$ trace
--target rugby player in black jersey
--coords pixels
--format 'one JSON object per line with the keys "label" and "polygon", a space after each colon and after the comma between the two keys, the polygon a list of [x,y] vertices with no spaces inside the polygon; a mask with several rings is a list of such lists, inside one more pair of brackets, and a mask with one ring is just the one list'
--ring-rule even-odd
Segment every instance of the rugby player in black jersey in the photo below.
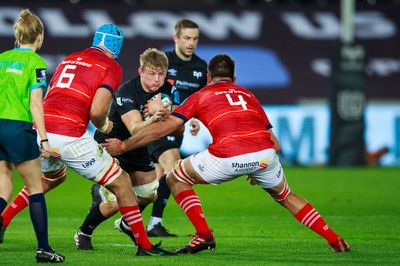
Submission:
{"label": "rugby player in black jersey", "polygon": [[[175,25],[173,38],[175,45],[175,49],[171,51],[166,52],[169,62],[168,70],[166,80],[171,84],[176,87],[179,92],[180,101],[181,103],[190,95],[207,85],[207,63],[194,53],[198,44],[200,31],[198,24],[188,19],[180,19]],[[174,163],[181,158],[179,149],[182,144],[183,136],[170,134],[147,146],[148,150],[156,165],[157,176],[159,179],[158,198],[154,203],[149,223],[147,227],[147,232],[148,236],[163,237],[173,237],[178,235],[170,233],[163,225],[162,220],[163,212],[171,192],[166,184],[165,178],[168,171],[172,168]],[[196,135],[199,129],[199,123],[195,120],[190,120],[191,135]]]}
{"label": "rugby player in black jersey", "polygon": [[[140,75],[122,84],[115,93],[108,117],[113,123],[113,129],[108,135],[96,130],[94,137],[98,143],[104,143],[106,138],[117,138],[121,140],[125,140],[139,131],[148,124],[153,122],[151,118],[146,120],[145,107],[148,100],[161,93],[166,94],[172,99],[172,106],[175,107],[179,104],[179,94],[175,87],[169,83],[165,81],[168,64],[168,60],[164,52],[158,50],[153,48],[149,48],[140,55],[140,66],[138,70]],[[158,180],[153,162],[145,147],[137,149],[131,150],[116,156],[121,166],[129,175],[131,179],[133,188],[138,202],[140,211],[146,206],[154,201],[157,197]],[[78,230],[75,236],[75,242],[78,249],[82,250],[93,249],[91,239],[94,229],[101,223],[119,211],[115,195],[110,192],[101,186],[101,193],[105,196],[103,201],[92,204],[91,208],[83,223]],[[129,229],[129,225],[121,218],[115,222],[116,228],[130,236],[136,244],[135,237]],[[169,255],[169,253],[160,249],[155,245],[153,250],[142,252],[148,252],[145,254],[136,254],[140,256],[149,255]],[[130,224],[138,222],[136,221],[129,221]],[[137,220],[142,217],[138,213]]]}

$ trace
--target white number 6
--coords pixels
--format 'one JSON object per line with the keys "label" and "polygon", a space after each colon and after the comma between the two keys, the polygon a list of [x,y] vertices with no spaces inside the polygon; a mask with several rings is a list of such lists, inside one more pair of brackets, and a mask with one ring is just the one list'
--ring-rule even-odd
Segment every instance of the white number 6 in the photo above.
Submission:
{"label": "white number 6", "polygon": [[[70,86],[71,84],[75,75],[76,74],[71,73],[67,73],[67,70],[72,69],[76,69],[77,66],[73,65],[66,65],[63,70],[60,76],[56,85],[56,87],[65,88],[71,87]],[[67,80],[65,81],[63,83],[63,80]]]}

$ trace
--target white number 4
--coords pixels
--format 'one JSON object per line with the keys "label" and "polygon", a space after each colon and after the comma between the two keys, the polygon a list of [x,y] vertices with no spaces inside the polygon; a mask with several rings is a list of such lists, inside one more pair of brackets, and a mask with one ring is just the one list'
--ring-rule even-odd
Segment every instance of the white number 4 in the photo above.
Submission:
{"label": "white number 4", "polygon": [[246,107],[247,102],[243,99],[242,95],[238,95],[238,97],[239,101],[234,102],[232,99],[230,94],[225,94],[227,98],[229,103],[233,106],[237,105],[241,105],[244,110],[247,110],[247,105]]}

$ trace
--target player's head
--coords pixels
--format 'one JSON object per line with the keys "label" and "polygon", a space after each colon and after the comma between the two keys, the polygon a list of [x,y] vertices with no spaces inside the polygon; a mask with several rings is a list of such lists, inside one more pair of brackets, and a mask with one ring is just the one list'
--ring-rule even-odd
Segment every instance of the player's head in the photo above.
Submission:
{"label": "player's head", "polygon": [[139,60],[140,62],[139,73],[141,77],[141,83],[146,92],[156,92],[164,83],[167,71],[168,65],[168,59],[165,53],[154,48],[149,48],[143,52],[140,56]]}
{"label": "player's head", "polygon": [[233,59],[229,56],[226,54],[219,54],[215,56],[209,61],[208,68],[208,74],[211,79],[217,78],[220,79],[225,79],[229,78],[231,81],[235,81],[235,72],[234,74],[235,68],[235,63]]}
{"label": "player's head", "polygon": [[124,37],[123,32],[119,27],[113,24],[104,24],[98,28],[94,36],[93,42],[92,46],[97,46],[101,45],[102,46],[114,55],[114,59],[117,59],[119,55],[120,51],[122,47]]}
{"label": "player's head", "polygon": [[168,59],[165,53],[154,48],[148,48],[141,54],[139,59],[140,63],[140,67],[143,71],[149,68],[159,68],[165,71],[168,67]]}
{"label": "player's head", "polygon": [[175,25],[174,30],[174,34],[178,36],[179,38],[182,34],[182,31],[185,29],[197,29],[199,32],[199,28],[198,24],[193,21],[189,19],[184,18],[179,20],[178,20]]}
{"label": "player's head", "polygon": [[175,43],[175,50],[177,54],[182,60],[189,61],[194,53],[197,47],[199,38],[200,30],[198,24],[191,20],[187,19],[180,19],[175,25],[173,38]]}
{"label": "player's head", "polygon": [[36,50],[40,49],[42,45],[44,37],[44,27],[42,21],[37,16],[32,14],[29,9],[25,9],[20,12],[19,19],[15,22],[14,26],[14,30],[16,41],[15,40],[16,47],[20,47],[22,45],[31,44],[29,45],[36,44]]}

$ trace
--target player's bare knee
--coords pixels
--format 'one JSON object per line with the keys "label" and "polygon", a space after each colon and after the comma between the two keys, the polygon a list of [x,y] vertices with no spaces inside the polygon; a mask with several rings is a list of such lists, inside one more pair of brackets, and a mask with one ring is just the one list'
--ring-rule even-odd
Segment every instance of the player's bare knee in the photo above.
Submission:
{"label": "player's bare knee", "polygon": [[99,209],[103,216],[108,218],[112,216],[118,212],[119,211],[119,207],[117,202],[115,201],[112,201],[108,202],[102,202],[100,205]]}
{"label": "player's bare knee", "polygon": [[[104,186],[100,186],[101,193],[103,194],[104,198],[104,202],[110,204],[114,202],[117,202],[117,199],[114,193],[109,190],[109,189]],[[111,185],[107,186],[110,187],[110,186]],[[111,188],[114,189],[116,188]]]}
{"label": "player's bare knee", "polygon": [[[105,187],[108,191],[107,196],[105,195],[106,200],[104,201],[109,202],[117,202],[118,200],[119,199],[125,197],[126,193],[127,195],[127,191],[131,185],[129,185],[123,186],[122,183],[118,182],[118,180],[115,180],[115,181]],[[105,194],[104,192],[104,191],[102,192]]]}
{"label": "player's bare knee", "polygon": [[170,186],[172,185],[177,182],[178,182],[178,181],[173,173],[172,169],[171,171],[169,171],[166,175],[166,182],[168,187],[172,187]]}
{"label": "player's bare knee", "polygon": [[60,178],[55,180],[51,180],[43,178],[42,179],[42,185],[44,193],[45,193],[57,187],[61,184],[66,180],[66,176],[64,176]]}
{"label": "player's bare knee", "polygon": [[155,202],[157,198],[157,195],[154,196],[150,198],[144,198],[137,196],[136,197],[138,204],[147,206],[148,205]]}
{"label": "player's bare knee", "polygon": [[52,172],[43,173],[42,178],[42,185],[44,193],[48,192],[49,191],[58,186],[65,181],[66,177],[66,165],[63,165],[61,168],[56,171]]}

